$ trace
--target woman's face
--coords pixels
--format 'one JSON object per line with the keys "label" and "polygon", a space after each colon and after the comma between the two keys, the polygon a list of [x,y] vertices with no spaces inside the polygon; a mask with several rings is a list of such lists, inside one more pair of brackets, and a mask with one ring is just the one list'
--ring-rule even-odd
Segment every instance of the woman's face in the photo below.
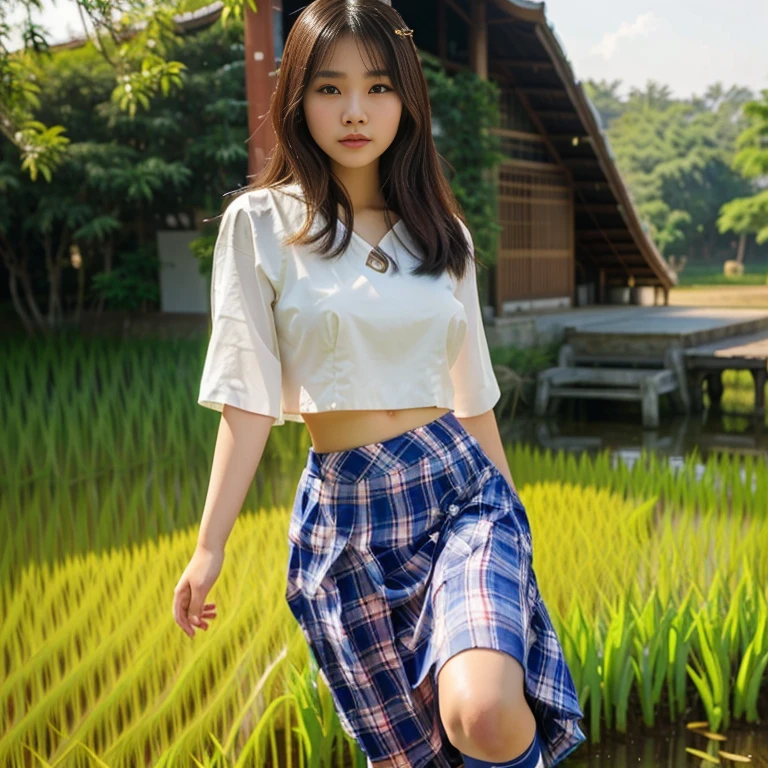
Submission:
{"label": "woman's face", "polygon": [[[376,161],[391,144],[397,132],[402,110],[402,102],[388,75],[366,73],[367,67],[353,38],[346,34],[336,43],[331,60],[307,86],[303,99],[303,108],[308,130],[319,147],[336,163],[347,168],[362,168]],[[346,147],[340,140],[352,133],[361,134],[369,140],[361,147]]]}

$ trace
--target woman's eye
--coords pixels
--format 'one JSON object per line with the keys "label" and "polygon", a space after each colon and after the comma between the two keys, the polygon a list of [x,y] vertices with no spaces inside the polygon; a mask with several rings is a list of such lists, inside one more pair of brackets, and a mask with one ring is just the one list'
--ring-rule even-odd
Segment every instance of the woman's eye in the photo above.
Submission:
{"label": "woman's eye", "polygon": [[[390,87],[382,83],[378,83],[380,84],[376,84],[371,88],[384,88],[387,90],[392,90]],[[326,85],[317,90],[321,93],[326,93],[325,88],[332,88],[336,89],[336,86],[332,85]],[[331,93],[327,95],[332,95]]]}

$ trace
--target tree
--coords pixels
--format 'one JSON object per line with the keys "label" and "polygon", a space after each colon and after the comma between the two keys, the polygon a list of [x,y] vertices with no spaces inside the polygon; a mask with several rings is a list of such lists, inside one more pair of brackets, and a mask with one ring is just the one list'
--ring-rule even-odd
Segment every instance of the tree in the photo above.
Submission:
{"label": "tree", "polygon": [[604,80],[596,81],[589,80],[584,83],[584,90],[600,114],[603,125],[606,126],[623,113],[625,107],[618,94],[618,90],[621,84],[621,80],[608,81]]}
{"label": "tree", "polygon": [[644,89],[632,89],[626,101],[619,101],[616,95],[618,83],[590,83],[590,91],[597,107],[608,110],[601,114],[612,149],[641,217],[649,224],[652,236],[663,254],[688,254],[691,262],[698,253],[709,261],[717,250],[722,236],[715,225],[718,213],[725,202],[748,190],[745,180],[731,168],[737,138],[744,125],[743,106],[753,96],[749,90],[738,87],[726,89],[719,83],[710,86],[702,97],[679,99],[671,97],[669,87],[650,81]]}
{"label": "tree", "polygon": [[[91,43],[111,68],[115,82],[111,95],[112,100],[133,118],[139,106],[146,110],[161,91],[164,97],[174,88],[183,87],[182,62],[165,60],[169,47],[180,41],[174,17],[182,11],[206,4],[204,0],[165,0],[161,3],[150,0],[66,0],[77,5],[85,27],[85,17],[89,18],[95,29]],[[21,168],[35,181],[40,173],[50,182],[54,170],[62,164],[69,142],[64,125],[48,126],[33,115],[39,107],[41,60],[50,57],[51,52],[42,27],[31,20],[32,9],[42,10],[42,0],[11,0],[0,3],[0,131],[21,153]],[[15,52],[9,51],[7,44],[11,29],[7,19],[15,7],[23,7],[28,13],[22,28],[23,48]],[[244,0],[223,0],[222,23],[226,23],[229,17],[242,18]],[[248,0],[249,6],[256,12],[255,0]]]}
{"label": "tree", "polygon": [[186,217],[191,228],[196,210],[219,213],[223,194],[243,184],[247,157],[247,105],[244,94],[244,52],[242,23],[227,25],[226,31],[217,23],[188,36],[170,53],[186,64],[186,86],[131,116],[109,97],[114,81],[111,66],[90,46],[56,52],[43,64],[39,119],[52,124],[66,119],[72,136],[59,170],[43,188],[19,169],[17,148],[7,142],[0,144],[0,191],[8,191],[9,206],[0,206],[0,262],[6,267],[13,309],[29,334],[45,333],[75,321],[85,309],[147,309],[155,306],[158,292],[155,230],[166,225],[166,216]]}
{"label": "tree", "polygon": [[721,233],[730,231],[740,235],[739,252],[736,259],[743,262],[744,244],[747,235],[752,234],[756,235],[756,241],[761,244],[768,241],[768,88],[762,91],[762,99],[748,102],[744,107],[744,112],[749,121],[749,125],[738,138],[737,145],[738,151],[733,160],[733,168],[741,173],[744,178],[752,181],[752,189],[757,190],[753,195],[737,198],[723,205],[717,224]]}

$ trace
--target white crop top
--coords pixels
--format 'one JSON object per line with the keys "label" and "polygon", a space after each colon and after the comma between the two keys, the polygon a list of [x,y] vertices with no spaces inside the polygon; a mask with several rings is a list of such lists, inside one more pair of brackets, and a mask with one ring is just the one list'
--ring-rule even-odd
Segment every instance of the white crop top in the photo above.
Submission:
{"label": "white crop top", "polygon": [[[260,189],[240,194],[223,212],[214,251],[211,288],[212,332],[207,349],[197,403],[221,412],[225,404],[276,418],[272,426],[304,421],[301,414],[337,410],[386,410],[430,406],[452,409],[457,417],[477,416],[493,407],[500,398],[482,322],[474,261],[459,284],[447,270],[439,277],[409,275],[417,260],[396,240],[398,235],[414,253],[419,253],[401,218],[382,240],[379,247],[396,261],[400,270],[378,271],[365,263],[372,248],[354,231],[348,249],[337,260],[324,260],[308,246],[282,246],[281,239],[304,224],[306,203],[276,190]],[[322,228],[321,214],[317,214],[311,232]],[[296,195],[302,188],[294,183],[284,189]],[[469,230],[460,222],[466,237],[472,242]],[[345,225],[340,219],[337,238]]]}

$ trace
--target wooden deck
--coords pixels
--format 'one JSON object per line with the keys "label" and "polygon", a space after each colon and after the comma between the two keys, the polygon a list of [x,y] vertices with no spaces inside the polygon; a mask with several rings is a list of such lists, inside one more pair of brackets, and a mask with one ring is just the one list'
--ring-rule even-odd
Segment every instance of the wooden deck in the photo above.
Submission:
{"label": "wooden deck", "polygon": [[768,330],[747,335],[731,337],[716,342],[700,345],[686,350],[685,354],[691,359],[708,358],[713,358],[721,360],[725,363],[737,359],[746,362],[751,360],[764,361],[768,360]]}
{"label": "wooden deck", "polygon": [[704,381],[712,404],[718,405],[722,396],[722,370],[749,370],[755,381],[755,415],[764,415],[766,383],[768,379],[768,311],[747,309],[665,306],[661,307],[596,307],[551,314],[541,322],[561,323],[564,329],[564,343],[560,353],[559,366],[540,373],[537,391],[537,414],[543,415],[563,397],[643,400],[643,423],[650,427],[658,426],[658,397],[663,394],[671,394],[679,410],[702,410]]}
{"label": "wooden deck", "polygon": [[695,397],[700,396],[702,382],[707,381],[708,392],[713,402],[719,403],[722,397],[723,389],[721,375],[723,370],[749,370],[753,377],[755,388],[755,412],[762,415],[765,410],[765,390],[768,379],[768,329],[754,333],[731,337],[689,348],[684,351],[689,378],[689,386]]}
{"label": "wooden deck", "polygon": [[565,328],[565,341],[572,344],[586,353],[589,347],[599,354],[613,351],[629,355],[635,354],[642,358],[649,355],[656,357],[672,344],[687,348],[713,343],[736,336],[768,332],[768,310],[692,307],[627,307],[622,315],[612,311],[604,317],[597,315],[579,322],[578,318],[568,318],[569,322]]}

